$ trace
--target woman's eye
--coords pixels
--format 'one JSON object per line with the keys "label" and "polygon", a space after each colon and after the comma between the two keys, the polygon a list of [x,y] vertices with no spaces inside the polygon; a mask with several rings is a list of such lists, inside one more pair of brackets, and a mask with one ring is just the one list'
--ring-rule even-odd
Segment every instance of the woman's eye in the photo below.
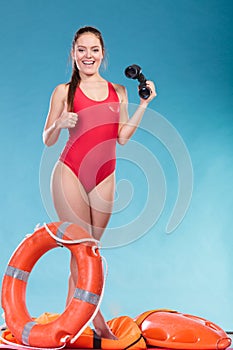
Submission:
{"label": "woman's eye", "polygon": [[99,49],[95,49],[92,51],[96,52],[99,52]]}
{"label": "woman's eye", "polygon": [[78,49],[78,52],[84,52],[84,49]]}

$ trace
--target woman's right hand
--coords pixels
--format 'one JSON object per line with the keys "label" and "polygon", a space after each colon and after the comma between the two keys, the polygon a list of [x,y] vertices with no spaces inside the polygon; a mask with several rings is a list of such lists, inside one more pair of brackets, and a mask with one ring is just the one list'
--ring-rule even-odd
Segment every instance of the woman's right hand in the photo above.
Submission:
{"label": "woman's right hand", "polygon": [[75,127],[78,120],[78,114],[73,112],[68,112],[67,103],[68,102],[65,102],[64,107],[64,109],[61,115],[56,121],[56,127],[61,129],[64,128],[73,128]]}

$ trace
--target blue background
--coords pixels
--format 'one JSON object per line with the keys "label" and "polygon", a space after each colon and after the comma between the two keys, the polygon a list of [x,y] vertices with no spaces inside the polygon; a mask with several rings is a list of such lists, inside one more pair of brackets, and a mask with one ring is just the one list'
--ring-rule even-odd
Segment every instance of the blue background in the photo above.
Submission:
{"label": "blue background", "polygon": [[[50,95],[56,85],[69,80],[70,70],[68,59],[71,41],[77,28],[84,25],[94,25],[102,31],[108,52],[108,69],[103,73],[107,80],[123,84],[127,87],[130,102],[138,103],[136,83],[125,78],[122,70],[129,64],[136,63],[141,65],[146,76],[155,81],[159,95],[150,106],[169,120],[182,137],[189,151],[192,160],[194,175],[194,185],[191,205],[182,223],[172,234],[166,235],[165,228],[175,200],[177,185],[177,176],[171,159],[158,142],[154,152],[165,172],[168,189],[165,208],[156,225],[145,235],[134,242],[123,247],[102,250],[109,264],[109,271],[105,296],[102,309],[107,319],[120,315],[134,316],[146,310],[157,308],[169,308],[207,318],[228,330],[233,330],[233,301],[232,297],[233,281],[232,235],[233,123],[233,69],[232,65],[233,53],[233,2],[229,0],[158,0],[143,2],[136,0],[110,2],[106,0],[90,1],[1,0],[0,30],[1,34],[0,97],[1,139],[1,165],[0,180],[1,186],[0,275],[3,276],[9,257],[26,233],[32,232],[38,222],[50,221],[41,199],[39,184],[39,166],[44,147],[41,136],[48,108]],[[30,314],[37,315],[45,311],[61,312],[64,308],[69,262],[68,251],[57,249],[43,256],[34,269],[29,281],[27,300]],[[124,167],[123,161],[117,176],[125,176]],[[131,205],[131,217],[135,215],[137,208]],[[137,177],[134,183],[135,188],[140,187]],[[127,214],[124,218],[127,223]]]}

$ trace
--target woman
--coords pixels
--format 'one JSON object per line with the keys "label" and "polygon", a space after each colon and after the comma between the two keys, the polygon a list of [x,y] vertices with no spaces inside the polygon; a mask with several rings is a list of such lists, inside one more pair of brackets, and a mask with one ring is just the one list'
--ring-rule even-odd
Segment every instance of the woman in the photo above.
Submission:
{"label": "woman", "polygon": [[[82,226],[96,239],[100,240],[110,218],[114,199],[115,183],[115,153],[116,141],[123,145],[128,141],[137,128],[149,103],[156,95],[154,83],[149,81],[146,83],[151,90],[151,96],[146,100],[141,99],[140,104],[133,116],[129,120],[127,110],[127,96],[125,88],[120,85],[107,82],[99,73],[99,69],[104,58],[105,50],[102,35],[95,27],[82,27],[76,33],[73,40],[71,54],[73,65],[72,77],[70,83],[57,85],[52,95],[50,107],[43,134],[43,141],[48,146],[55,144],[58,139],[61,129],[68,128],[70,136],[65,148],[54,168],[51,184],[54,205],[60,220],[72,222]],[[99,311],[93,322],[97,334],[102,337],[115,339]],[[77,276],[77,265],[71,256],[71,272],[67,302],[71,299],[75,288]]]}

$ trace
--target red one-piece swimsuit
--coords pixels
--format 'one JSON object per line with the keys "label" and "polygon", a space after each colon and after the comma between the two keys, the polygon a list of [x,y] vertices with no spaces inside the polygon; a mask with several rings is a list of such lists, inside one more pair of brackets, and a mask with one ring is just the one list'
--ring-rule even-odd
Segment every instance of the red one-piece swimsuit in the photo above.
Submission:
{"label": "red one-piece swimsuit", "polygon": [[73,111],[78,114],[78,121],[75,127],[69,129],[69,138],[60,156],[59,160],[68,166],[78,178],[85,189],[87,194],[107,177],[114,172],[116,165],[116,143],[118,134],[119,118],[119,113],[120,105],[118,96],[112,84],[108,81],[108,96],[105,100],[99,101],[92,100],[85,95],[79,87],[75,91]]}

